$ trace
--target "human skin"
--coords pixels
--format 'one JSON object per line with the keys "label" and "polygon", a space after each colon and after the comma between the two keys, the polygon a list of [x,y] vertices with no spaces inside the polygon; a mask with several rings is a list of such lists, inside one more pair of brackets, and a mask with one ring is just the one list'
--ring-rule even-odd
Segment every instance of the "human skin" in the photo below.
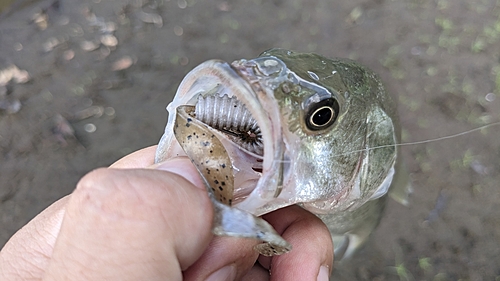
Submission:
{"label": "human skin", "polygon": [[263,216],[294,247],[291,252],[280,256],[270,257],[259,256],[252,248],[259,242],[251,239],[213,236],[211,232],[213,213],[211,204],[198,173],[187,158],[179,158],[153,165],[155,146],[140,150],[121,159],[108,168],[100,168],[89,173],[80,180],[74,192],[51,205],[11,237],[0,253],[0,280],[328,280],[333,258],[333,247],[328,229],[318,218],[297,206],[288,207]]}

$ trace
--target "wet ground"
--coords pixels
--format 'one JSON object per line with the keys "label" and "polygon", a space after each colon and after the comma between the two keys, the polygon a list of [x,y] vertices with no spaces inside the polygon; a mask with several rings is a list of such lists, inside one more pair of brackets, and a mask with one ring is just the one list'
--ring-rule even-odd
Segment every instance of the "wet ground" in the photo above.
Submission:
{"label": "wet ground", "polygon": [[[0,22],[0,247],[18,229],[53,201],[71,192],[80,177],[94,168],[108,165],[129,152],[157,143],[163,131],[167,116],[165,109],[181,79],[191,69],[206,59],[217,58],[229,61],[240,58],[251,58],[273,46],[359,60],[379,73],[398,102],[405,142],[426,140],[461,132],[500,120],[500,0],[437,0],[273,1],[188,1],[184,0],[132,1],[113,1],[25,0],[15,2],[3,10]],[[356,257],[335,274],[335,280],[495,280],[500,278],[500,264],[497,258],[500,252],[500,134],[498,125],[448,140],[403,147],[403,157],[411,174],[414,190],[409,208],[390,201],[380,226]]]}

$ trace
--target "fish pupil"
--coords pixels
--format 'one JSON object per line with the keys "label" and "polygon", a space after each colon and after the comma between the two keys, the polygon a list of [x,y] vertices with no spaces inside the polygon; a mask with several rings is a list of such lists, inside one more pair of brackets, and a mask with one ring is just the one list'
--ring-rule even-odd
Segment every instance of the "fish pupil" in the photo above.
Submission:
{"label": "fish pupil", "polygon": [[331,119],[333,115],[332,108],[328,107],[325,106],[325,107],[320,108],[313,114],[312,119],[312,124],[318,126],[322,126],[328,123]]}

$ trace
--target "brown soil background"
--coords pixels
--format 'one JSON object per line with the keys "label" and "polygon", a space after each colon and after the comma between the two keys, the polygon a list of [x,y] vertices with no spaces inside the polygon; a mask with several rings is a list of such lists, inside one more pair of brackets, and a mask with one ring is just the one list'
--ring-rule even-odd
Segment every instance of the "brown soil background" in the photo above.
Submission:
{"label": "brown soil background", "polygon": [[[16,113],[0,112],[0,247],[18,229],[51,203],[72,191],[80,177],[94,168],[106,166],[130,152],[157,143],[163,131],[167,116],[165,109],[183,76],[198,63],[214,58],[230,61],[241,58],[252,58],[272,47],[314,52],[333,57],[346,57],[358,60],[378,72],[398,103],[405,142],[431,139],[464,131],[499,120],[500,97],[500,0],[395,0],[313,1],[309,0],[201,1],[192,0],[120,1],[21,0],[9,5],[0,17],[0,71],[13,64],[29,73],[31,79],[24,84],[11,81],[0,96],[0,102],[21,101],[22,108]],[[414,191],[409,208],[390,201],[380,226],[353,260],[335,273],[335,280],[500,280],[500,162],[499,126],[495,126],[466,135],[436,142],[403,147],[403,156],[411,174]],[[108,31],[117,39],[117,46],[95,45],[95,51],[84,50],[83,41],[98,41]],[[74,137],[56,128],[58,114],[67,119],[74,130]],[[115,70],[119,60],[133,62],[129,68]],[[114,22],[115,30],[103,23]],[[36,16],[41,10],[46,17]],[[82,113],[91,113],[86,119]]]}

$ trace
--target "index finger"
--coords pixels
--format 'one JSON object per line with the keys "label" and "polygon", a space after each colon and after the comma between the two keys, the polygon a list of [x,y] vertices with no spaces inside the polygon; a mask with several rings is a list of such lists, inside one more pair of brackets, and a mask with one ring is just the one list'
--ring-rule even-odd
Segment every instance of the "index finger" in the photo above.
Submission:
{"label": "index finger", "polygon": [[298,206],[295,205],[277,210],[263,216],[264,219],[273,225],[278,233],[293,245],[293,250],[286,254],[270,258],[261,256],[258,261],[265,267],[271,270],[271,280],[328,280],[333,263],[333,245],[331,235],[325,224],[316,216]]}

